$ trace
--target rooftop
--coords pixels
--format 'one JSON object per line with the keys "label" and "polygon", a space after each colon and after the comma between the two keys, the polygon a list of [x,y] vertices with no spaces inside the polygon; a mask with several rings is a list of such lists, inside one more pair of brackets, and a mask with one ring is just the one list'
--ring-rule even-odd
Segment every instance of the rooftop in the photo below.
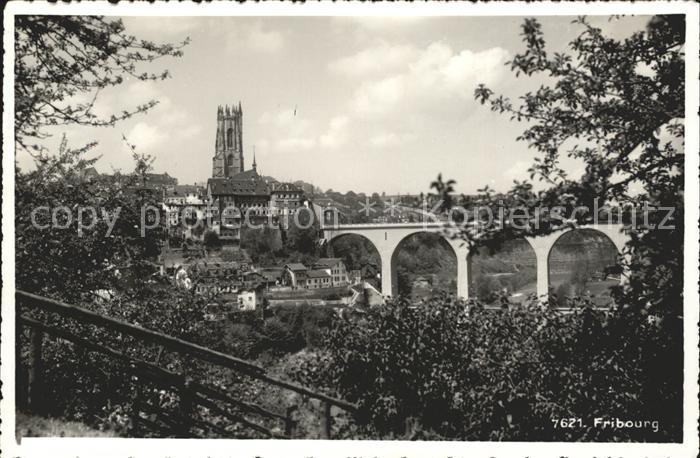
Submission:
{"label": "rooftop", "polygon": [[249,170],[227,178],[212,178],[208,180],[208,186],[212,194],[216,195],[227,194],[250,195],[270,195],[270,187],[266,181],[254,170]]}
{"label": "rooftop", "polygon": [[273,185],[273,187],[272,192],[276,193],[285,192],[292,192],[303,193],[303,190],[299,187],[291,183],[278,183],[280,184]]}
{"label": "rooftop", "polygon": [[308,268],[304,265],[300,263],[291,263],[284,266],[286,267],[293,271],[306,271],[307,269]]}
{"label": "rooftop", "polygon": [[330,267],[334,266],[340,262],[342,262],[342,258],[321,258],[313,265],[315,266],[319,266]]}
{"label": "rooftop", "polygon": [[329,278],[332,276],[325,270],[320,269],[318,270],[309,270],[307,273],[308,278]]}
{"label": "rooftop", "polygon": [[166,189],[166,197],[183,197],[192,194],[198,195],[203,193],[203,189],[197,186],[193,185],[175,185]]}

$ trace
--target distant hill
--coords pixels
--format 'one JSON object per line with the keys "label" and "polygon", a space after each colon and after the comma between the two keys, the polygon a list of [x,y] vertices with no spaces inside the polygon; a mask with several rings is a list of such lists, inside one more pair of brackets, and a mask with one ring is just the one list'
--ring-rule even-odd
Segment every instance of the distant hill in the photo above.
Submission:
{"label": "distant hill", "polygon": [[305,182],[301,180],[293,181],[293,184],[299,187],[303,190],[305,195],[310,196],[318,195],[322,193],[321,189],[316,187],[312,184]]}
{"label": "distant hill", "polygon": [[[290,182],[303,190],[306,196],[312,196],[316,195],[323,194],[322,190],[314,186],[313,184],[305,182],[301,180],[297,180],[292,182]],[[271,183],[279,183],[280,181],[275,178],[271,176],[263,176],[263,179]]]}

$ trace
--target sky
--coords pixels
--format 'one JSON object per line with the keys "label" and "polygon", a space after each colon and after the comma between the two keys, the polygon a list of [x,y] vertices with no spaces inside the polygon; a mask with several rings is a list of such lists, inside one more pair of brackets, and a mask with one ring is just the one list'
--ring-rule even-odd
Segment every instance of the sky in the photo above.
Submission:
{"label": "sky", "polygon": [[[166,58],[148,65],[143,70],[169,69],[172,77],[155,83],[126,80],[122,86],[101,93],[95,108],[97,114],[109,115],[154,99],[160,102],[154,109],[108,128],[68,127],[52,130],[46,145],[57,151],[62,133],[66,133],[70,146],[77,147],[94,140],[99,144],[89,156],[99,158],[95,168],[102,173],[133,170],[133,161],[122,134],[140,151],[154,155],[154,172],[167,172],[184,184],[206,181],[210,177],[215,142],[217,106],[241,102],[243,110],[243,143],[246,168],[250,168],[255,150],[259,172],[282,181],[304,180],[324,190],[413,194],[426,191],[438,174],[457,180],[457,192],[471,193],[486,185],[503,192],[517,179],[524,180],[535,153],[515,138],[526,127],[475,102],[472,91],[482,82],[498,93],[516,97],[547,82],[540,78],[515,77],[506,62],[525,49],[519,34],[523,17],[123,17],[128,32],[140,38],[163,42],[178,42],[189,36],[191,41],[180,58]],[[548,49],[559,52],[583,29],[571,23],[573,17],[540,17]],[[621,38],[645,27],[647,16],[618,18],[592,17],[588,19],[610,36]],[[27,153],[17,152],[20,167],[31,167],[32,160]],[[583,171],[581,164],[566,163],[573,176]]]}

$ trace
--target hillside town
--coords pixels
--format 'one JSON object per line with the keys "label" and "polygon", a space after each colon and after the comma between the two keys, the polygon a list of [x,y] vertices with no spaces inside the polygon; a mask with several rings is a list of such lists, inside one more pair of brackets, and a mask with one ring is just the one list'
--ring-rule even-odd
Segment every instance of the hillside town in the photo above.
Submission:
{"label": "hillside town", "polygon": [[[255,154],[250,169],[245,170],[242,143],[242,108],[240,104],[232,106],[219,107],[217,111],[217,133],[211,178],[205,182],[182,184],[168,173],[144,173],[142,186],[161,202],[161,215],[165,228],[165,241],[158,261],[160,275],[168,279],[175,287],[189,289],[210,299],[209,320],[223,319],[227,313],[261,310],[265,307],[277,305],[323,305],[336,306],[377,305],[383,302],[382,294],[371,283],[364,281],[361,270],[349,270],[340,257],[316,257],[305,262],[293,262],[271,265],[252,262],[250,254],[241,244],[242,231],[247,227],[273,228],[282,232],[288,231],[302,209],[318,222],[327,207],[341,215],[341,204],[326,196],[311,200],[300,184],[282,182],[259,174]],[[99,173],[93,166],[82,173],[85,180],[111,180],[112,176]],[[381,217],[377,222],[386,222]]]}

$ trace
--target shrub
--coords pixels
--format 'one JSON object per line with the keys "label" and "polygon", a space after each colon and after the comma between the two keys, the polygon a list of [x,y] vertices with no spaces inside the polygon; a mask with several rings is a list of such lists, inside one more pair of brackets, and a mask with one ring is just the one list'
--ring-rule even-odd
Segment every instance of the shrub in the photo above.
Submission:
{"label": "shrub", "polygon": [[[627,440],[678,441],[681,435],[682,394],[678,387],[679,341],[666,338],[670,325],[652,324],[622,310],[605,313],[593,310],[590,304],[579,299],[573,313],[566,314],[530,303],[494,311],[443,297],[418,306],[397,300],[367,313],[359,320],[339,321],[329,335],[326,351],[314,361],[315,367],[300,368],[294,375],[301,381],[327,390],[361,406],[359,420],[366,436],[376,438],[405,437],[407,430],[419,431],[412,436],[469,440]],[[658,419],[663,426],[658,432],[648,429],[604,429],[591,427],[595,418]],[[581,417],[589,428],[555,428],[551,419]],[[669,369],[664,374],[653,368],[660,364]]]}
{"label": "shrub", "polygon": [[284,322],[279,317],[273,317],[266,320],[263,326],[262,331],[264,338],[266,349],[274,353],[280,353],[280,354],[299,351],[304,347],[304,342],[302,336],[295,331],[294,327],[289,324]]}
{"label": "shrub", "polygon": [[203,241],[204,245],[208,248],[217,248],[221,246],[221,241],[217,233],[211,230],[206,230],[203,237]]}
{"label": "shrub", "polygon": [[263,336],[254,329],[251,325],[245,324],[227,324],[223,341],[224,351],[235,356],[242,358],[253,358],[257,356],[262,347]]}
{"label": "shrub", "polygon": [[278,318],[281,322],[286,323],[290,328],[304,344],[305,347],[313,348],[323,344],[325,333],[331,326],[335,313],[332,308],[320,306],[303,305],[301,306],[278,307],[274,311],[274,316]]}

